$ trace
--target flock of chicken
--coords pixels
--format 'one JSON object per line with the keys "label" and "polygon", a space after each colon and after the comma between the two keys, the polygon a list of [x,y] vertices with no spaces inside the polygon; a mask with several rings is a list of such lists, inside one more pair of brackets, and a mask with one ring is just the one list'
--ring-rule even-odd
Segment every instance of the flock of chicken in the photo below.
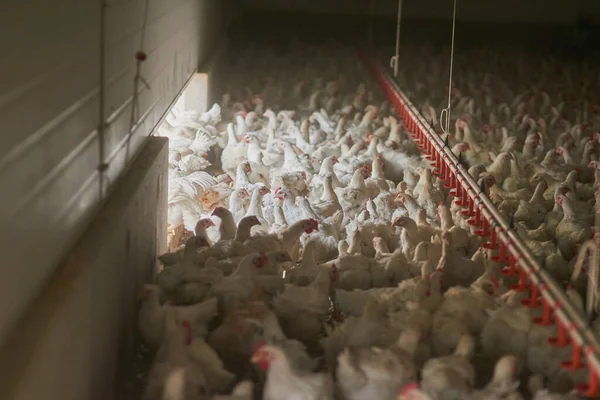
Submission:
{"label": "flock of chicken", "polygon": [[[464,49],[456,54],[452,109],[455,116],[455,133],[450,141],[455,143],[455,153],[461,152],[471,167],[471,174],[484,182],[491,200],[506,217],[514,217],[515,229],[528,246],[560,283],[569,280],[580,244],[592,237],[596,208],[596,193],[600,182],[598,174],[598,143],[600,139],[600,99],[594,87],[600,84],[600,76],[591,68],[557,58],[551,55],[488,46],[486,50]],[[399,79],[432,125],[439,131],[438,112],[447,105],[446,78],[441,74],[447,61],[439,56],[441,48],[420,45],[406,45],[404,52],[404,68]]]}
{"label": "flock of chicken", "polygon": [[[173,112],[159,132],[170,139],[169,230],[172,252],[159,256],[163,268],[153,284],[143,285],[138,325],[143,342],[156,353],[147,380],[145,399],[349,399],[556,399],[577,398],[570,390],[575,380],[585,379],[585,371],[562,371],[559,361],[568,358],[569,349],[554,349],[546,343],[556,328],[531,323],[540,311],[519,306],[524,294],[508,290],[513,281],[499,273],[503,265],[495,263],[465,220],[357,59],[354,49],[337,43],[314,45],[295,43],[286,50],[248,46],[236,52],[232,78],[221,103],[202,115],[194,111]],[[473,177],[484,183],[498,209],[514,217],[514,227],[559,281],[568,279],[578,246],[589,237],[598,172],[588,168],[599,137],[590,133],[600,121],[594,111],[582,110],[572,126],[563,116],[566,108],[557,94],[559,87],[530,88],[517,96],[498,78],[469,71],[454,91],[455,111],[459,116],[449,142],[456,154],[461,151]],[[436,126],[436,95],[421,109]],[[419,81],[415,92],[427,97],[426,89],[439,82]],[[422,77],[431,76],[436,64],[423,62]],[[582,307],[581,293],[569,286],[567,293]]]}

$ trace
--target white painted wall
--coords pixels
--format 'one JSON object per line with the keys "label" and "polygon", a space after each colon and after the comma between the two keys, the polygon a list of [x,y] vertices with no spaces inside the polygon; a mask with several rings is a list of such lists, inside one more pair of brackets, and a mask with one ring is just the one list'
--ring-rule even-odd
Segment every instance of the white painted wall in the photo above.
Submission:
{"label": "white painted wall", "polygon": [[144,49],[148,56],[140,71],[152,89],[140,88],[139,99],[141,122],[131,134],[129,126],[135,64],[134,55],[139,48],[145,0],[107,0],[105,48],[105,158],[108,168],[102,173],[98,171],[100,142],[98,132],[99,122],[100,8],[98,0],[64,0],[59,3],[45,0],[23,0],[1,8],[0,16],[2,57],[0,63],[0,224],[0,248],[3,258],[0,269],[0,342],[40,291],[45,282],[83,231],[127,163],[135,154],[186,81],[212,52],[227,20],[222,14],[227,0],[148,0],[148,16]]}
{"label": "white painted wall", "polygon": [[137,294],[141,284],[150,281],[156,262],[156,254],[166,250],[167,200],[167,167],[168,144],[166,138],[154,137],[148,140],[88,229],[72,250],[69,258],[58,267],[32,306],[28,308],[27,317],[13,330],[0,350],[0,400],[132,400],[140,397],[134,395],[141,390],[122,390],[126,386],[137,381],[131,378],[140,370],[128,370],[136,356],[137,345],[136,312],[138,307]]}

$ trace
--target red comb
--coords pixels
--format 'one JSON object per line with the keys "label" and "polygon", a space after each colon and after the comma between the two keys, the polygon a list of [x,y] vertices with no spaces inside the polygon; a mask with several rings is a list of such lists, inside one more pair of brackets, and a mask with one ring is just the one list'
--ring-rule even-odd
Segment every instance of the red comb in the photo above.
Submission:
{"label": "red comb", "polygon": [[265,346],[266,346],[266,342],[264,340],[260,340],[262,341],[257,342],[254,347],[253,350],[253,354],[254,354],[260,350]]}
{"label": "red comb", "polygon": [[267,254],[266,252],[265,252],[259,252],[259,253],[261,257],[266,259],[267,257],[268,259]]}
{"label": "red comb", "polygon": [[417,382],[413,382],[406,385],[401,389],[400,394],[401,395],[405,396],[406,395],[411,391],[419,389],[419,386]]}

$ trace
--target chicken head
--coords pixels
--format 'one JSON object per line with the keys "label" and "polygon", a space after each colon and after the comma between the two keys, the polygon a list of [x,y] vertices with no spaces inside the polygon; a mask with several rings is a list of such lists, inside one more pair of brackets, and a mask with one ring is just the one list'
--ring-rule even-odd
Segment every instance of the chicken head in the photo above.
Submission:
{"label": "chicken head", "polygon": [[285,199],[288,195],[289,194],[288,191],[280,187],[275,188],[274,197],[280,200],[280,201],[284,201]]}
{"label": "chicken head", "polygon": [[306,234],[311,234],[313,231],[317,230],[318,232],[319,228],[319,223],[317,220],[313,219],[308,219],[303,221],[302,225]]}
{"label": "chicken head", "polygon": [[253,226],[260,225],[260,222],[256,216],[248,216],[241,219],[239,224],[241,225],[242,223],[247,224],[251,227]]}
{"label": "chicken head", "polygon": [[363,179],[368,179],[371,174],[371,168],[366,164],[365,163],[362,167],[362,171]]}
{"label": "chicken head", "polygon": [[245,173],[247,174],[252,173],[252,168],[249,162],[247,161],[243,163],[242,164],[243,168]]}
{"label": "chicken head", "polygon": [[261,370],[266,371],[268,370],[272,361],[276,358],[278,350],[273,347],[268,345],[264,341],[260,341],[255,347],[251,359],[251,363],[256,364]]}
{"label": "chicken head", "polygon": [[200,225],[206,229],[207,229],[210,227],[214,227],[215,225],[213,221],[209,218],[202,218],[204,219],[200,219],[197,224],[202,224]]}
{"label": "chicken head", "polygon": [[140,288],[138,292],[138,299],[145,299],[149,297],[153,294],[158,292],[159,289],[158,286],[150,284],[143,284]]}
{"label": "chicken head", "polygon": [[258,252],[253,258],[252,263],[255,267],[260,269],[264,267],[268,261],[268,257],[267,253],[263,252]]}
{"label": "chicken head", "polygon": [[[399,217],[395,220],[394,221],[392,225],[394,227],[402,227],[406,226],[409,222],[410,218],[406,216],[401,216],[403,217]],[[399,197],[398,195],[397,198]]]}
{"label": "chicken head", "polygon": [[211,216],[221,217],[225,214],[227,210],[223,207],[217,207],[212,211]]}
{"label": "chicken head", "polygon": [[270,190],[269,188],[265,186],[261,186],[258,190],[260,195],[263,196],[272,192]]}

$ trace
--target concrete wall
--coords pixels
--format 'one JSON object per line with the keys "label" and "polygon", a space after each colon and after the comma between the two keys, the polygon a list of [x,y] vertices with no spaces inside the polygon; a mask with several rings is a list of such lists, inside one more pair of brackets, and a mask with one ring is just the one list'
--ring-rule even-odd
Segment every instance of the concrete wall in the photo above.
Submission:
{"label": "concrete wall", "polygon": [[[600,2],[595,0],[457,0],[457,19],[465,21],[510,22],[564,24],[570,24],[575,23],[579,12],[589,13],[593,18],[596,24],[600,24]],[[298,12],[351,14],[368,13],[370,0],[288,0],[284,1],[272,0],[239,0],[240,4],[251,7],[274,10],[278,9]],[[414,19],[452,19],[453,0],[403,0],[403,14],[405,18]],[[380,15],[396,16],[398,0],[371,0],[374,4],[376,13]]]}
{"label": "concrete wall", "polygon": [[[104,77],[100,85],[101,14],[100,0],[66,0],[56,2],[41,0],[26,0],[2,7],[0,18],[2,24],[0,74],[0,245],[4,260],[0,265],[0,345],[4,341],[10,329],[31,303],[67,252],[84,230],[128,162],[132,159],[183,85],[212,52],[227,22],[224,12],[227,0],[105,0]],[[148,57],[141,67],[141,74],[149,84],[150,90],[140,85],[138,95],[139,111],[133,129],[129,130],[135,69],[134,55],[141,45],[143,19],[146,1],[148,5],[143,48]],[[99,135],[102,119],[104,135]]]}
{"label": "concrete wall", "polygon": [[135,314],[137,307],[136,295],[141,283],[149,281],[155,262],[155,254],[166,249],[167,156],[168,148],[167,138],[153,137],[146,144],[92,224],[71,252],[71,257],[59,266],[29,311],[0,349],[0,400],[98,400],[117,399],[118,378],[121,366],[133,357],[135,348]]}

